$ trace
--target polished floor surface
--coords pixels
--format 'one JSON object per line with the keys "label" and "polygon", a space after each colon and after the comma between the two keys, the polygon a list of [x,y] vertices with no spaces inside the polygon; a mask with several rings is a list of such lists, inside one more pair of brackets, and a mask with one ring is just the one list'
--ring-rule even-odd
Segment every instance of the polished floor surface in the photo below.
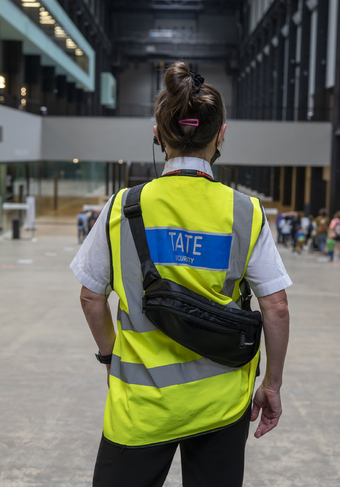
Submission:
{"label": "polished floor surface", "polygon": [[[39,221],[35,238],[23,231],[22,240],[11,240],[7,234],[0,239],[0,487],[83,487],[91,485],[92,472],[101,431],[106,391],[105,369],[95,359],[96,348],[80,309],[79,300],[80,286],[69,269],[69,264],[79,247],[73,221]],[[277,429],[259,440],[252,437],[256,426],[252,425],[246,453],[245,487],[339,487],[340,481],[340,261],[330,263],[317,253],[297,255],[285,248],[279,250],[294,284],[288,291],[291,316],[291,336],[282,392],[284,413]],[[164,487],[181,486],[179,460],[177,455]],[[117,303],[111,296],[112,308]]]}

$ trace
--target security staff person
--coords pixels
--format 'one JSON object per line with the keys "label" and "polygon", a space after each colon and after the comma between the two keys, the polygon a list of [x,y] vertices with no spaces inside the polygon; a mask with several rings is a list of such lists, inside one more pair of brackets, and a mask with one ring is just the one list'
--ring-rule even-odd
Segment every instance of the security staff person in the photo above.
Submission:
{"label": "security staff person", "polygon": [[[262,411],[255,435],[258,439],[277,425],[281,412],[280,391],[284,361],[288,339],[288,313],[285,288],[291,284],[275,246],[259,200],[241,194],[213,180],[211,164],[216,158],[226,130],[224,105],[219,92],[199,75],[191,72],[186,64],[180,62],[172,65],[165,74],[165,86],[156,103],[156,126],[153,131],[167,159],[162,177],[146,185],[141,194],[141,206],[151,257],[162,277],[170,279],[222,305],[239,298],[239,283],[245,275],[259,300],[263,317],[267,356],[266,375],[255,395],[252,410],[251,405],[259,353],[245,367],[233,368],[218,364],[176,343],[154,327],[142,312],[142,273],[128,222],[123,211],[129,189],[123,189],[111,198],[71,265],[72,270],[82,285],[81,302],[87,320],[99,349],[98,359],[107,365],[109,389],[104,418],[103,435],[98,454],[93,483],[94,487],[159,487],[163,485],[176,449],[180,445],[184,487],[241,487],[243,480],[245,443],[248,435],[249,420],[255,420]],[[109,287],[119,295],[118,332],[116,337],[105,292]]]}

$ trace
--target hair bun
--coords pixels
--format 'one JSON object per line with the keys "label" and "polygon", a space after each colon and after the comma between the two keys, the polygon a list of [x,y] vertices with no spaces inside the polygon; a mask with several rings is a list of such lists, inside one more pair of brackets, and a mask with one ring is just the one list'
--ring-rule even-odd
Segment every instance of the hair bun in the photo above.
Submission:
{"label": "hair bun", "polygon": [[178,95],[181,91],[191,90],[192,86],[192,77],[189,69],[187,65],[183,62],[177,62],[169,67],[165,74],[165,86],[170,96],[174,96]]}
{"label": "hair bun", "polygon": [[192,77],[188,66],[183,62],[176,62],[169,67],[165,74],[165,86],[168,94],[169,108],[173,115],[177,115],[181,118],[192,103],[193,86]]}

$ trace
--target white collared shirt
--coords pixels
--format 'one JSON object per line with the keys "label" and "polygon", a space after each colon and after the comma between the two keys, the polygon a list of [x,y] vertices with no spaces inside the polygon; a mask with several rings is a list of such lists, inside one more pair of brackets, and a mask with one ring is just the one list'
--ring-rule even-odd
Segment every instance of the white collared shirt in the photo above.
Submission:
{"label": "white collared shirt", "polygon": [[[111,198],[104,207],[94,226],[70,265],[71,269],[80,283],[92,291],[99,294],[107,294],[112,290],[110,284],[110,258],[106,232],[106,224]],[[292,282],[287,273],[277,249],[271,233],[267,219],[249,259],[245,275],[256,297],[262,297],[280,291],[290,286]],[[177,157],[166,162],[162,175],[181,169],[188,169],[201,171],[213,177],[211,166],[207,161],[193,157]]]}
{"label": "white collared shirt", "polygon": [[186,169],[189,170],[195,170],[200,171],[205,173],[213,178],[213,174],[212,169],[210,163],[203,159],[198,158],[194,157],[178,157],[171,159],[166,162],[162,174],[163,175],[174,171]]}

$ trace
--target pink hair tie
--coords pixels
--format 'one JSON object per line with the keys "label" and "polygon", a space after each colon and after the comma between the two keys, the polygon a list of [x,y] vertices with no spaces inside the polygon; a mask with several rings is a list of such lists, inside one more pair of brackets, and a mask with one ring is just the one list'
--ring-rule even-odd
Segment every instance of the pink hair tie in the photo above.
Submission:
{"label": "pink hair tie", "polygon": [[194,126],[198,127],[199,125],[199,120],[197,119],[183,119],[185,120],[181,120],[177,123],[185,125]]}

